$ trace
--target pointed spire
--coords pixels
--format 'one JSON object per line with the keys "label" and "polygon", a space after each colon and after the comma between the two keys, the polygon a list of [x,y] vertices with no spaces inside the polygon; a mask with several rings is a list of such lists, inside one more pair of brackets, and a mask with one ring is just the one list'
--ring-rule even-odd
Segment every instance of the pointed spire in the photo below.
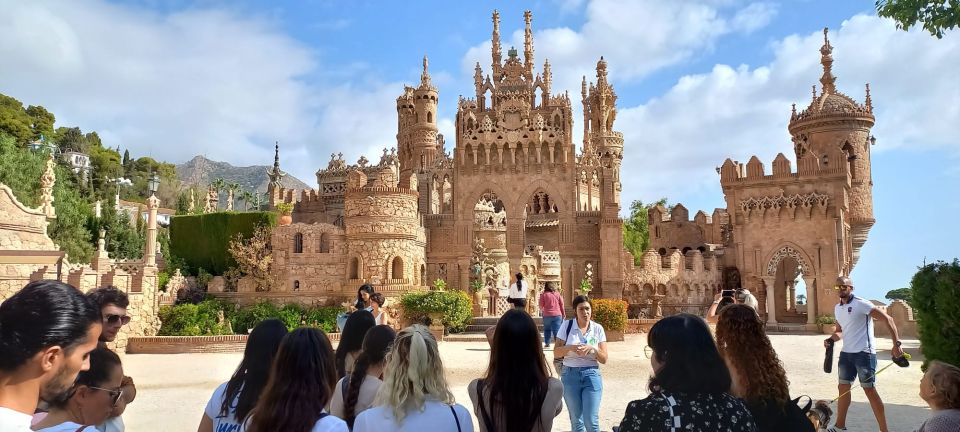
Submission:
{"label": "pointed spire", "polygon": [[597,86],[599,88],[605,87],[607,83],[607,64],[602,55],[599,61],[598,61],[596,70],[598,79]]}
{"label": "pointed spire", "polygon": [[550,90],[552,83],[552,69],[549,60],[545,60],[543,70],[543,80],[546,92],[550,92]]}
{"label": "pointed spire", "polygon": [[817,89],[816,85],[812,85],[812,101],[816,101],[817,97]]}
{"label": "pointed spire", "polygon": [[866,89],[865,106],[869,112],[872,112],[872,100],[870,92],[870,84],[868,83],[865,84]]}
{"label": "pointed spire", "polygon": [[267,171],[268,176],[270,180],[270,183],[269,187],[281,187],[281,180],[286,174],[281,171],[279,163],[279,146],[278,141],[275,144],[275,158],[274,163],[272,169]]}
{"label": "pointed spire", "polygon": [[796,118],[797,116],[796,103],[792,104],[792,109],[791,118]]}
{"label": "pointed spire", "polygon": [[532,29],[532,13],[529,9],[524,12],[525,29],[524,50],[524,61],[528,73],[532,73],[534,62],[533,34]]}
{"label": "pointed spire", "polygon": [[823,74],[820,80],[824,93],[836,93],[835,83],[836,77],[833,76],[832,71],[832,62],[833,64],[832,52],[833,48],[830,44],[828,37],[828,28],[824,28],[824,43],[820,50],[821,54],[821,63],[823,67]]}
{"label": "pointed spire", "polygon": [[482,70],[479,62],[476,62],[475,68],[474,79],[476,92],[479,99],[479,94],[481,93],[481,89],[483,80]]}
{"label": "pointed spire", "polygon": [[431,84],[431,79],[428,70],[429,63],[428,58],[425,54],[423,60],[423,69],[421,75],[421,87],[429,87]]}
{"label": "pointed spire", "polygon": [[587,83],[585,75],[582,77],[581,92],[584,103],[587,99],[588,94],[587,93]]}
{"label": "pointed spire", "polygon": [[493,24],[492,41],[492,61],[493,73],[495,77],[498,77],[501,68],[502,50],[500,42],[500,31],[499,27],[500,21],[500,16],[498,10],[494,10],[492,17]]}

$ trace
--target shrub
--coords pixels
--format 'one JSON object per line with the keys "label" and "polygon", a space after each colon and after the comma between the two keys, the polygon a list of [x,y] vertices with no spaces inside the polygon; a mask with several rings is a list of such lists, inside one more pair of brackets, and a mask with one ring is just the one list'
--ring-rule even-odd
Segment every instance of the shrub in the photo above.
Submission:
{"label": "shrub", "polygon": [[336,318],[343,308],[339,307],[313,307],[306,310],[303,319],[306,325],[316,327],[327,333],[336,332]]}
{"label": "shrub", "polygon": [[277,318],[283,321],[289,331],[297,328],[304,324],[304,319],[305,311],[302,305],[295,303],[284,304],[279,310]]}
{"label": "shrub", "polygon": [[834,325],[836,322],[836,318],[830,315],[821,315],[816,318],[815,322],[818,326],[829,325]]}
{"label": "shrub", "polygon": [[929,361],[938,360],[955,365],[960,365],[960,303],[960,260],[955,259],[950,263],[941,261],[924,266],[911,279],[912,303],[917,321],[922,351],[925,357],[924,369]]}
{"label": "shrub", "polygon": [[259,225],[276,226],[277,215],[273,212],[219,212],[210,214],[176,216],[172,218],[170,228],[170,243],[171,253],[183,259],[186,266],[192,269],[203,267],[215,275],[219,275],[235,264],[227,251],[230,239],[239,234],[248,239]]}
{"label": "shrub", "polygon": [[593,315],[593,320],[600,324],[607,331],[622,331],[626,328],[628,303],[626,301],[614,299],[592,299]]}
{"label": "shrub", "polygon": [[276,305],[268,301],[262,301],[252,306],[242,307],[231,319],[233,328],[239,333],[244,334],[254,327],[261,321],[271,318],[280,318],[279,310]]}
{"label": "shrub", "polygon": [[452,333],[462,332],[472,317],[472,304],[470,296],[461,291],[430,291],[426,292],[412,292],[403,295],[400,300],[405,318],[412,321],[430,325],[430,314],[441,314],[443,326]]}
{"label": "shrub", "polygon": [[158,283],[157,281],[157,286],[159,290],[166,291],[166,286],[169,281],[171,277],[170,273],[164,270],[157,273]]}
{"label": "shrub", "polygon": [[231,322],[226,318],[226,306],[221,302],[214,300],[208,300],[197,304],[184,304],[161,307],[159,314],[162,324],[161,328],[157,334],[161,336],[198,336],[232,334]]}

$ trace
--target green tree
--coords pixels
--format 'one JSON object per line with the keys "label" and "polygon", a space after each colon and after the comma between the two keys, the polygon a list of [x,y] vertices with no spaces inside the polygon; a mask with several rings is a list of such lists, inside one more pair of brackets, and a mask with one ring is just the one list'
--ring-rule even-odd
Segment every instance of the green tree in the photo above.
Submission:
{"label": "green tree", "polygon": [[125,149],[123,153],[122,161],[122,165],[124,169],[125,174],[129,176],[131,168],[131,163],[132,161],[130,157],[129,149]]}
{"label": "green tree", "polygon": [[17,99],[1,94],[0,95],[0,132],[4,132],[13,138],[17,144],[22,146],[31,141],[34,137],[34,132],[32,128],[33,121],[24,109],[22,103]]}
{"label": "green tree", "polygon": [[125,210],[118,211],[111,205],[106,205],[101,217],[95,225],[97,230],[104,229],[106,237],[106,248],[112,258],[123,259],[134,259],[143,257],[144,237],[137,225],[140,215],[131,215]]}
{"label": "green tree", "polygon": [[39,139],[43,136],[52,138],[54,133],[55,116],[51,113],[41,106],[34,106],[30,105],[26,110],[27,115],[32,119],[31,127],[33,131],[33,139]]}
{"label": "green tree", "polygon": [[91,159],[92,171],[91,175],[94,192],[95,197],[101,199],[112,198],[115,192],[116,185],[113,180],[122,176],[123,172],[120,154],[111,149],[105,148],[101,146],[91,146],[88,153]]}
{"label": "green tree", "polygon": [[59,127],[56,131],[56,141],[59,147],[62,152],[75,151],[85,153],[87,153],[89,149],[85,137],[80,128],[76,127],[71,128],[63,127]]}
{"label": "green tree", "polygon": [[960,1],[956,0],[876,0],[876,8],[879,16],[893,19],[898,29],[907,30],[919,23],[927,31],[938,38],[942,38],[945,31],[952,29],[960,25]]}
{"label": "green tree", "polygon": [[918,324],[922,351],[925,357],[925,362],[932,360],[939,360],[955,365],[960,364],[960,306],[960,260],[956,259],[949,263],[941,261],[924,266],[915,274],[911,281],[911,288],[913,295],[913,307]]}
{"label": "green tree", "polygon": [[189,214],[190,200],[189,191],[182,191],[177,195],[176,206],[175,204],[176,215],[184,215]]}
{"label": "green tree", "polygon": [[226,181],[222,178],[217,178],[211,182],[210,186],[214,189],[217,195],[219,200],[220,193],[224,191],[227,185]]}
{"label": "green tree", "polygon": [[891,300],[903,300],[907,302],[907,303],[911,303],[912,299],[912,290],[908,287],[906,288],[902,288],[896,289],[889,291],[885,296],[886,299]]}
{"label": "green tree", "polygon": [[254,193],[248,190],[244,190],[240,195],[239,199],[244,203],[244,211],[249,211],[249,205],[255,200]]}
{"label": "green tree", "polygon": [[640,200],[634,200],[630,206],[630,216],[624,221],[623,230],[624,245],[629,252],[633,255],[635,265],[640,265],[643,252],[649,247],[649,232],[648,213],[649,209],[658,205],[666,206],[667,198],[662,198],[655,203],[646,205]]}

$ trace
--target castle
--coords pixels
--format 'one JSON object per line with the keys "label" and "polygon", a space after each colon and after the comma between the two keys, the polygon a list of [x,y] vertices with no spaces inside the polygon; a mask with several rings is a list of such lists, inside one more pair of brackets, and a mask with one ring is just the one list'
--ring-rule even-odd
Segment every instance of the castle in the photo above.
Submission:
{"label": "castle", "polygon": [[[336,154],[317,174],[318,190],[283,189],[277,148],[268,192],[271,205],[293,203],[292,223],[273,230],[274,268],[282,284],[273,297],[303,298],[349,298],[363,282],[390,296],[425,287],[442,278],[451,289],[476,289],[477,314],[497,314],[507,306],[496,294],[518,270],[534,282],[531,297],[537,296],[546,281],[557,282],[569,301],[584,281],[589,282],[594,297],[622,298],[631,304],[631,315],[653,317],[672,311],[702,312],[720,288],[745,287],[761,300],[761,315],[772,325],[783,323],[812,324],[816,315],[829,314],[835,299],[831,289],[836,276],[850,274],[873,223],[870,168],[871,127],[874,123],[869,88],[863,105],[838,91],[831,71],[832,49],[824,31],[821,88],[804,111],[793,110],[789,126],[798,165],[795,171],[783,153],[776,157],[770,175],[755,156],[745,166],[728,158],[718,170],[727,206],[708,215],[699,211],[691,221],[684,205],[649,210],[651,246],[636,265],[623,245],[620,193],[624,136],[615,130],[617,94],[607,78],[607,62],[599,58],[594,83],[584,79],[581,88],[583,135],[579,153],[574,142],[572,101],[568,93],[554,91],[549,60],[536,71],[530,11],[526,12],[523,54],[512,48],[502,58],[498,12],[493,12],[492,67],[486,76],[478,61],[474,73],[475,97],[458,99],[455,143],[450,154],[436,124],[440,92],[431,80],[426,56],[418,87],[406,87],[396,102],[398,121],[396,150],[386,150],[376,165],[363,157],[351,166]],[[807,305],[798,304],[796,283],[805,283]]]}

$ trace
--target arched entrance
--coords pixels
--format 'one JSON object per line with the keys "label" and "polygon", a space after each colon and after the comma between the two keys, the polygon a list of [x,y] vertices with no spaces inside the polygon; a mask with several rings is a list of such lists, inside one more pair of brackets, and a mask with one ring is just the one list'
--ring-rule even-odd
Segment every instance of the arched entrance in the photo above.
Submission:
{"label": "arched entrance", "polygon": [[807,257],[800,248],[788,245],[780,248],[773,254],[768,262],[765,275],[763,279],[767,289],[765,309],[767,313],[767,321],[771,323],[793,323],[798,324],[813,323],[817,312],[816,308],[815,289],[816,281],[814,277],[815,273]]}

